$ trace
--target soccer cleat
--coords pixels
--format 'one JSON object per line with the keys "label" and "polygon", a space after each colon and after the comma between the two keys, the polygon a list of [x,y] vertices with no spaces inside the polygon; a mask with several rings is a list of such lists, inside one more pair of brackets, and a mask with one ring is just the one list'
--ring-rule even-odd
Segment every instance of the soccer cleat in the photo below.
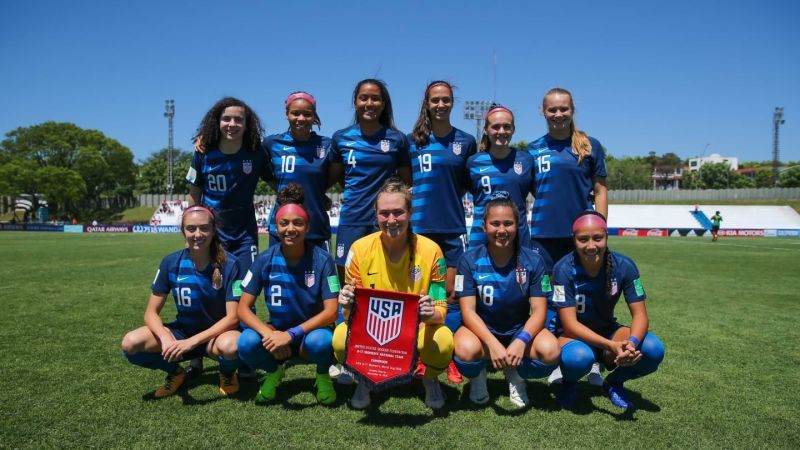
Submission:
{"label": "soccer cleat", "polygon": [[425,389],[425,404],[429,407],[434,410],[440,409],[444,406],[446,397],[442,391],[438,379],[433,379],[425,377],[423,380],[423,385]]}
{"label": "soccer cleat", "polygon": [[[352,373],[346,368],[342,366],[336,379],[338,384],[347,385],[352,385],[355,381]],[[329,371],[330,373],[330,368]]]}
{"label": "soccer cleat", "polygon": [[485,369],[481,371],[479,375],[473,378],[470,378],[470,392],[469,397],[472,402],[476,404],[486,404],[490,399],[487,386],[487,373]]}
{"label": "soccer cleat", "polygon": [[561,366],[557,366],[551,373],[548,377],[548,383],[552,385],[553,384],[561,384],[563,379],[562,373],[560,367]]}
{"label": "soccer cleat", "polygon": [[595,386],[603,386],[604,380],[600,372],[600,366],[598,362],[592,364],[590,372],[587,376],[588,381],[590,385]]}
{"label": "soccer cleat", "polygon": [[421,379],[424,377],[426,368],[424,364],[422,363],[421,358],[417,360],[417,365],[414,372],[414,378]]}
{"label": "soccer cleat", "polygon": [[624,388],[622,384],[613,384],[606,382],[604,382],[603,386],[607,393],[613,405],[626,410],[634,408],[634,404],[627,398],[627,393]]}
{"label": "soccer cleat", "polygon": [[334,379],[338,378],[340,375],[341,371],[340,366],[334,364],[329,367],[328,372],[329,376]]}
{"label": "soccer cleat", "polygon": [[202,374],[203,370],[203,357],[199,358],[195,358],[189,361],[188,366],[185,371],[186,373],[186,379],[192,379],[198,377]]}
{"label": "soccer cleat", "polygon": [[455,366],[455,362],[451,360],[451,361],[446,370],[447,374],[447,378],[450,382],[455,384],[459,384],[463,382],[463,378],[462,374],[457,370],[459,369]]}
{"label": "soccer cleat", "polygon": [[558,401],[561,407],[565,409],[572,409],[575,407],[577,396],[577,382],[571,382],[563,381],[561,385],[560,390],[558,394]]}
{"label": "soccer cleat", "polygon": [[237,393],[240,387],[237,375],[236,373],[227,374],[220,372],[219,377],[219,390],[222,395],[229,396]]}
{"label": "soccer cleat", "polygon": [[337,398],[332,379],[329,374],[317,374],[315,385],[317,389],[316,398],[322,404],[329,405],[335,402]]}
{"label": "soccer cleat", "polygon": [[283,365],[279,365],[277,370],[267,374],[261,388],[260,389],[256,396],[256,401],[270,401],[274,399],[276,395],[277,388],[280,384],[284,375],[285,369]]}
{"label": "soccer cleat", "polygon": [[256,379],[258,376],[257,369],[248,366],[242,365],[238,369],[238,376],[243,379]]}
{"label": "soccer cleat", "polygon": [[504,371],[505,378],[509,386],[509,396],[512,403],[521,408],[526,407],[529,403],[529,399],[526,390],[526,384],[524,379],[520,377],[516,369],[517,368],[506,368]]}
{"label": "soccer cleat", "polygon": [[173,374],[167,375],[164,385],[157,389],[154,394],[155,398],[164,398],[175,394],[185,381],[186,379],[186,373],[179,365],[177,369]]}
{"label": "soccer cleat", "polygon": [[363,383],[359,383],[356,388],[350,402],[352,407],[355,409],[360,410],[367,408],[371,404],[370,392],[369,388]]}

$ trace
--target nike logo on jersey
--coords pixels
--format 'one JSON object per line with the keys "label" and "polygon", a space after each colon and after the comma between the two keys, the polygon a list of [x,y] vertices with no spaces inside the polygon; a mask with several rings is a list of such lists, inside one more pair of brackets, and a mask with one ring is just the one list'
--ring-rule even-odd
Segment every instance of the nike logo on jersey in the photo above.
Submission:
{"label": "nike logo on jersey", "polygon": [[479,172],[483,172],[490,169],[490,167],[481,167],[480,169],[479,167]]}
{"label": "nike logo on jersey", "polygon": [[289,150],[293,148],[294,147],[288,146],[283,146],[283,150]]}
{"label": "nike logo on jersey", "polygon": [[367,275],[370,276],[378,274],[378,272],[369,272],[368,270]]}
{"label": "nike logo on jersey", "polygon": [[347,147],[350,147],[356,144],[354,143],[356,142],[351,142],[353,141],[345,143],[346,148]]}
{"label": "nike logo on jersey", "polygon": [[485,279],[489,277],[491,275],[478,275],[478,279]]}
{"label": "nike logo on jersey", "polygon": [[183,277],[178,277],[177,280],[179,282],[181,282],[189,279],[190,277],[191,276],[187,276]]}
{"label": "nike logo on jersey", "polygon": [[271,279],[275,279],[280,277],[282,275],[280,274],[274,274],[276,275],[270,274],[269,277]]}

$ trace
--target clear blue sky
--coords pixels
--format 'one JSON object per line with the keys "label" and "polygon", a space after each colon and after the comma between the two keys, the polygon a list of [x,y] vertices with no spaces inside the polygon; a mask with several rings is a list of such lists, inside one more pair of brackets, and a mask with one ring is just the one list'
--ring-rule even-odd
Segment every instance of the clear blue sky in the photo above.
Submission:
{"label": "clear blue sky", "polygon": [[185,149],[205,111],[221,96],[234,95],[248,102],[259,113],[268,134],[286,130],[283,101],[290,91],[307,90],[316,96],[326,136],[352,123],[351,93],[358,79],[376,76],[388,81],[398,127],[407,133],[414,124],[425,83],[442,77],[458,86],[454,125],[474,134],[476,124],[461,119],[464,100],[493,99],[492,52],[497,52],[497,100],[515,110],[517,122],[515,139],[534,140],[546,131],[538,109],[545,90],[558,85],[574,92],[578,126],[597,138],[616,156],[674,152],[684,158],[712,152],[747,160],[771,160],[773,107],[784,106],[786,123],[781,130],[781,160],[800,160],[800,2],[794,1],[553,1],[549,2],[419,1],[396,2],[310,1],[56,1],[28,0],[0,2],[0,46],[3,62],[0,71],[0,133],[53,119],[99,130],[130,148],[139,161],[167,144],[167,123],[163,115],[165,98],[176,99],[175,145]]}

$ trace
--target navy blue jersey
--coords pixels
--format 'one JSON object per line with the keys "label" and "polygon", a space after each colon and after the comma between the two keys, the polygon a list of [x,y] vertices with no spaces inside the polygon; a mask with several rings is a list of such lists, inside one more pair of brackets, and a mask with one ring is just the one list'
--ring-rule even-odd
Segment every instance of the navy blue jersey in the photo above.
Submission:
{"label": "navy blue jersey", "polygon": [[269,313],[269,323],[279,330],[285,331],[306,321],[323,311],[323,300],[337,297],[339,289],[338,278],[335,265],[330,255],[324,250],[317,246],[306,244],[305,254],[295,267],[289,267],[282,253],[281,245],[275,245],[259,254],[242,282],[242,290],[257,297],[263,290],[265,302]]}
{"label": "navy blue jersey", "polygon": [[576,260],[576,253],[572,252],[563,257],[554,267],[553,278],[554,291],[551,305],[556,308],[576,307],[577,317],[580,322],[596,332],[601,333],[617,325],[617,321],[613,311],[623,292],[627,303],[644,301],[646,296],[637,267],[631,259],[621,254],[611,251],[612,268],[610,286],[611,296],[607,296],[606,279],[606,270],[604,266],[595,277],[590,276]]}
{"label": "navy blue jersey", "polygon": [[[330,221],[325,206],[329,172],[331,140],[327,137],[318,135],[312,132],[309,141],[297,141],[289,131],[281,134],[275,134],[264,139],[263,146],[269,156],[274,172],[276,187],[278,191],[290,183],[295,183],[302,186],[304,193],[304,206],[309,211],[310,229],[306,235],[306,239],[327,240],[331,237]],[[272,235],[277,236],[275,221],[277,206],[270,211],[269,230]]]}
{"label": "navy blue jersey", "polygon": [[552,290],[543,260],[530,249],[524,248],[520,250],[518,260],[512,259],[506,267],[497,267],[491,259],[486,246],[481,246],[467,252],[459,259],[455,281],[455,296],[460,297],[476,296],[476,312],[495,336],[509,337],[515,335],[524,325],[530,316],[530,297],[548,297]]}
{"label": "navy blue jersey", "polygon": [[233,301],[238,302],[241,292],[241,275],[239,262],[234,255],[226,252],[226,262],[222,270],[222,286],[218,289],[214,289],[212,279],[213,265],[209,264],[201,271],[197,270],[189,255],[187,248],[168,255],[163,258],[151,287],[152,293],[167,295],[172,292],[177,310],[176,324],[191,336],[206,330],[223,318],[226,314],[226,302]]}
{"label": "navy blue jersey", "polygon": [[572,151],[571,140],[556,140],[546,135],[529,144],[527,151],[535,160],[535,176],[534,203],[532,208],[531,237],[556,238],[571,237],[572,222],[582,212],[593,208],[593,197],[594,177],[606,177],[604,149],[596,139],[589,137],[592,149],[591,154],[578,165],[578,155]]}
{"label": "navy blue jersey", "polygon": [[259,178],[267,181],[272,177],[270,165],[265,152],[261,149],[254,151],[240,149],[237,153],[228,155],[223,153],[217,148],[203,153],[195,152],[186,179],[190,184],[202,189],[202,204],[213,209],[215,213],[220,237],[225,243],[241,241],[244,237],[249,237],[257,243],[257,226],[253,198]]}
{"label": "navy blue jersey", "polygon": [[375,224],[374,202],[378,192],[386,180],[397,171],[398,167],[410,167],[408,144],[404,135],[396,130],[384,128],[370,136],[364,136],[357,124],[335,132],[332,138],[331,157],[332,162],[344,164],[344,187],[339,225],[368,226]]}
{"label": "navy blue jersey", "polygon": [[465,168],[468,158],[476,152],[476,143],[473,136],[454,128],[450,134],[438,139],[432,132],[429,137],[430,141],[428,145],[421,149],[417,147],[411,135],[408,136],[413,178],[413,198],[412,202],[413,212],[411,218],[413,230],[418,233],[466,233],[463,203],[461,199],[468,188],[468,181]]}
{"label": "navy blue jersey", "polygon": [[472,249],[486,244],[486,237],[483,228],[484,207],[491,197],[492,193],[499,191],[509,192],[511,200],[518,206],[519,218],[518,232],[520,245],[529,247],[530,235],[527,220],[526,198],[533,186],[533,168],[534,160],[528,153],[511,149],[510,153],[504,159],[496,159],[488,152],[480,152],[470,157],[467,163],[467,168],[470,180],[470,191],[472,195],[474,204],[473,223],[470,232],[468,248]]}

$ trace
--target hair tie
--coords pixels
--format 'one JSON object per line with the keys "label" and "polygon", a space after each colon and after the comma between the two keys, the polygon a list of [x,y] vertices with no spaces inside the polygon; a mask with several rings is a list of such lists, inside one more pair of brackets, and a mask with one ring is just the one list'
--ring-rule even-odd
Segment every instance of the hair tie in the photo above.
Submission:
{"label": "hair tie", "polygon": [[309,222],[309,218],[307,213],[304,208],[300,205],[295,203],[288,203],[288,204],[281,206],[278,210],[276,214],[276,219],[279,220],[285,215],[289,213],[294,213],[301,217],[307,222]]}
{"label": "hair tie", "polygon": [[182,217],[183,218],[184,217],[188,214],[192,212],[206,212],[213,218],[211,219],[216,219],[213,211],[209,208],[202,205],[195,205],[188,208],[183,212]]}
{"label": "hair tie", "polygon": [[316,101],[312,95],[305,92],[297,92],[289,95],[286,100],[285,105],[288,108],[291,103],[295,100],[299,99],[303,99],[309,101],[312,105],[312,106],[316,107]]}
{"label": "hair tie", "polygon": [[590,213],[579,216],[573,223],[572,229],[573,235],[581,228],[589,226],[600,226],[603,230],[607,231],[607,224],[605,220],[599,215]]}
{"label": "hair tie", "polygon": [[491,194],[490,199],[491,200],[510,199],[510,193],[506,191],[496,191]]}

